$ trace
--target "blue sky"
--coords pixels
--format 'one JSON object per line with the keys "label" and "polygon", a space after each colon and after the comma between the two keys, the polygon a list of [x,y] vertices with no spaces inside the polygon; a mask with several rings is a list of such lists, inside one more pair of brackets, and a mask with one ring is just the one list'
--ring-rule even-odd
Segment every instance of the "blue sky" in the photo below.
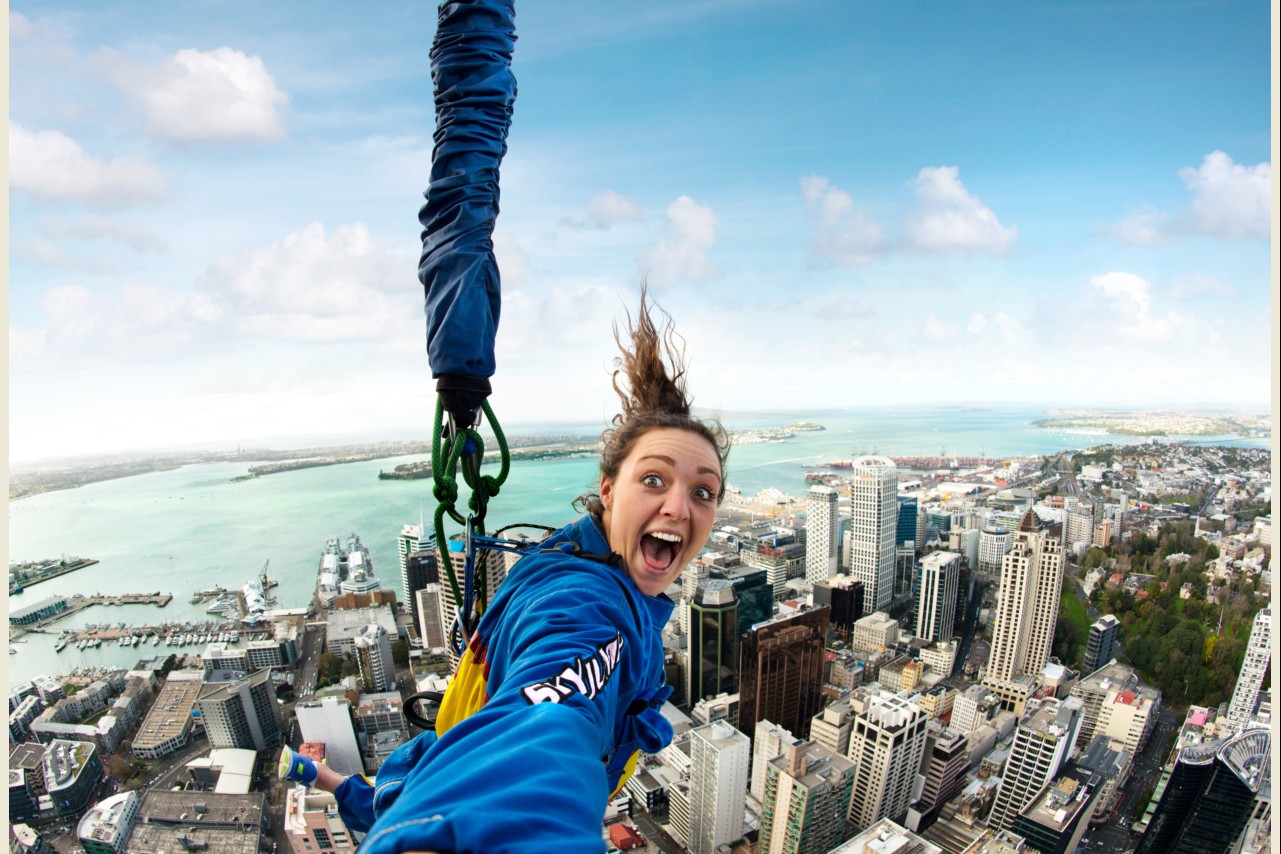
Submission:
{"label": "blue sky", "polygon": [[[495,241],[505,286],[494,403],[504,421],[598,419],[612,415],[610,330],[644,275],[687,339],[696,403],[729,411],[998,402],[1089,406],[1226,404],[1265,410],[1270,393],[1269,240],[1271,205],[1268,3],[708,2],[518,4],[518,90]],[[308,435],[425,434],[433,400],[423,343],[417,211],[429,169],[433,117],[427,56],[436,17],[430,4],[78,3],[10,4],[10,459]]]}

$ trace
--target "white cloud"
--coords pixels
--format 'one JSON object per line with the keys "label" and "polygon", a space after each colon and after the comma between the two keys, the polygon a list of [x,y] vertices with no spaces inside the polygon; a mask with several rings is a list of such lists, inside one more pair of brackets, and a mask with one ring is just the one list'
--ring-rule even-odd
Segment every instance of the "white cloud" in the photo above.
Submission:
{"label": "white cloud", "polygon": [[117,217],[97,216],[83,216],[73,220],[59,219],[46,219],[38,223],[37,227],[41,233],[53,239],[66,242],[79,242],[89,240],[103,239],[121,242],[138,252],[154,252],[163,249],[163,242],[157,235],[138,224],[126,222]]}
{"label": "white cloud", "polygon": [[509,232],[495,232],[492,238],[495,256],[499,269],[503,288],[521,286],[528,280],[529,257],[516,236]]}
{"label": "white cloud", "polygon": [[884,240],[882,230],[865,212],[856,210],[850,195],[834,186],[824,176],[810,175],[801,179],[801,189],[810,215],[814,222],[814,238],[810,249],[814,255],[841,266],[856,266],[866,264],[873,260],[882,252]]}
{"label": "white cloud", "polygon": [[1178,174],[1194,197],[1186,210],[1176,217],[1175,225],[1179,230],[1207,236],[1235,239],[1268,237],[1270,227],[1271,193],[1270,162],[1264,162],[1251,166],[1238,165],[1223,151],[1214,151],[1205,157],[1199,168],[1185,167]]}
{"label": "white cloud", "polygon": [[988,327],[988,320],[983,314],[975,312],[970,315],[965,328],[967,332],[976,335],[982,334]]}
{"label": "white cloud", "polygon": [[1173,311],[1159,317],[1152,313],[1152,288],[1148,281],[1134,274],[1123,272],[1110,272],[1090,278],[1091,287],[1105,298],[1105,310],[1108,315],[1098,319],[1098,326],[1120,342],[1141,342],[1170,341],[1175,335],[1178,327],[1186,320]]}
{"label": "white cloud", "polygon": [[284,137],[288,97],[277,85],[262,59],[225,46],[211,51],[181,49],[155,67],[144,67],[114,52],[104,51],[97,59],[108,75],[141,109],[150,132],[160,139],[182,143],[199,142],[274,141]]}
{"label": "white cloud", "polygon": [[162,173],[152,164],[136,159],[95,160],[87,155],[78,143],[58,131],[31,131],[14,122],[9,128],[10,188],[47,201],[81,201],[96,207],[118,207],[158,199],[165,194],[166,184]]}
{"label": "white cloud", "polygon": [[328,233],[322,223],[313,223],[272,245],[235,258],[218,259],[198,280],[198,289],[224,310],[228,319],[237,331],[258,338],[310,341],[391,339],[421,325],[421,289],[416,284],[416,265],[412,258],[397,257],[373,239],[365,223],[338,226]]}
{"label": "white cloud", "polygon": [[818,305],[813,312],[813,316],[821,320],[844,320],[870,318],[876,316],[876,311],[869,306],[857,300],[849,298],[838,298]]}
{"label": "white cloud", "polygon": [[904,237],[907,245],[916,250],[930,252],[975,251],[1001,255],[1009,251],[1017,239],[1017,228],[1003,226],[993,211],[967,190],[958,177],[958,167],[925,167],[913,182],[913,189],[919,201],[918,209],[908,216],[905,223]]}
{"label": "white cloud", "polygon": [[718,219],[711,207],[699,204],[689,196],[681,196],[668,206],[665,227],[667,234],[656,246],[638,252],[638,261],[643,270],[657,282],[698,281],[715,278],[721,271],[707,261],[707,251],[715,244]]}
{"label": "white cloud", "polygon": [[1167,242],[1165,231],[1168,226],[1168,216],[1153,208],[1147,208],[1107,228],[1099,230],[1103,235],[1111,237],[1125,244],[1137,246],[1154,246]]}
{"label": "white cloud", "polygon": [[922,331],[923,335],[928,339],[932,341],[943,341],[952,338],[955,334],[955,328],[950,324],[942,320],[935,314],[931,312],[926,318]]}
{"label": "white cloud", "polygon": [[592,197],[589,201],[587,215],[580,217],[563,217],[561,223],[572,228],[602,230],[607,230],[617,223],[640,222],[644,220],[644,215],[640,208],[630,199],[609,188]]}

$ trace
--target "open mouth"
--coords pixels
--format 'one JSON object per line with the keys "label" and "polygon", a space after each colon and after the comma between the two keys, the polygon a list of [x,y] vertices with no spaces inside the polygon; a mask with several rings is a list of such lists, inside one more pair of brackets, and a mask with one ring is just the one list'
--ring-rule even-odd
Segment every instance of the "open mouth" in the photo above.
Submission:
{"label": "open mouth", "polygon": [[682,538],[678,535],[665,532],[652,532],[643,535],[641,539],[641,551],[645,561],[647,569],[654,572],[666,572],[674,562],[682,542]]}

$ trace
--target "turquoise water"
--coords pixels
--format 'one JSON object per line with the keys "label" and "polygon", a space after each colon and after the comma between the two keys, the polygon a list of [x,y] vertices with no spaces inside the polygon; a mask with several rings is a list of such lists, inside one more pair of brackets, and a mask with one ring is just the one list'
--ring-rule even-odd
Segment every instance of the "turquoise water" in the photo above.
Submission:
{"label": "turquoise water", "polygon": [[[63,554],[97,558],[99,564],[36,586],[10,600],[11,611],[54,594],[148,592],[157,590],[175,595],[169,606],[95,607],[55,624],[58,629],[108,621],[135,623],[206,619],[205,606],[187,604],[192,592],[218,584],[235,590],[270,561],[270,575],[282,582],[275,592],[282,607],[303,607],[311,597],[319,556],[327,538],[356,532],[370,549],[376,571],[389,586],[399,587],[395,539],[403,524],[430,517],[434,506],[429,481],[379,481],[377,472],[417,458],[406,457],[283,473],[235,483],[251,463],[197,465],[36,496],[9,504],[10,560],[52,558]],[[807,416],[827,428],[781,444],[743,445],[730,454],[729,483],[750,495],[770,485],[798,496],[805,491],[803,464],[870,453],[934,455],[945,449],[949,455],[1030,456],[1124,440],[1118,437],[1041,430],[1030,426],[1041,411],[1005,409],[921,409]],[[515,521],[559,525],[575,517],[570,502],[594,481],[596,460],[586,458],[517,464],[491,510],[490,530]],[[53,651],[54,636],[27,635],[9,658],[10,684],[44,673],[61,673],[83,664],[130,665],[149,651],[174,651],[166,646]],[[734,429],[788,423],[797,417],[728,424]],[[1231,442],[1269,448],[1267,439]]]}

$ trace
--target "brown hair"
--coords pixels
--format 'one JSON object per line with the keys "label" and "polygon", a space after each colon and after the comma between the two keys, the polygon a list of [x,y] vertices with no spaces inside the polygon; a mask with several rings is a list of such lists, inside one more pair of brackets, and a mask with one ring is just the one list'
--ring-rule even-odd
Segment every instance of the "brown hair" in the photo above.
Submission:
{"label": "brown hair", "polygon": [[[705,421],[691,416],[692,399],[688,396],[685,385],[684,340],[675,332],[673,319],[661,306],[652,305],[660,320],[657,325],[652,317],[647,287],[642,284],[639,310],[634,324],[629,312],[627,318],[627,344],[623,340],[616,323],[613,334],[622,354],[615,358],[612,384],[622,403],[622,410],[601,435],[600,474],[606,478],[614,479],[636,443],[643,435],[655,429],[670,428],[685,430],[705,438],[715,450],[721,466],[721,483],[716,502],[722,502],[725,492],[725,472],[730,444],[729,434],[716,419]],[[593,491],[576,498],[575,505],[599,519],[604,510],[599,495]]]}

